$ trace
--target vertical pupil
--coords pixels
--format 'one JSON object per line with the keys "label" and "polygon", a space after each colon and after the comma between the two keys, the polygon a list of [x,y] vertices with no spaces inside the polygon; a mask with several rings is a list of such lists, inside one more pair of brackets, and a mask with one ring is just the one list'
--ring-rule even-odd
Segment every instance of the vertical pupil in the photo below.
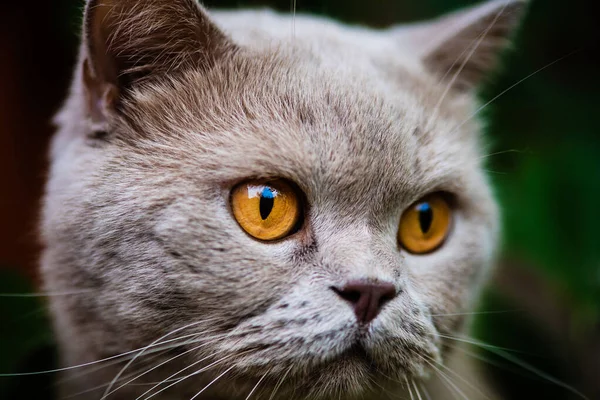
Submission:
{"label": "vertical pupil", "polygon": [[420,227],[423,233],[425,234],[430,230],[433,219],[433,211],[428,203],[423,203],[418,206]]}
{"label": "vertical pupil", "polygon": [[265,221],[270,214],[273,208],[274,204],[274,199],[275,195],[271,189],[266,186],[262,191],[259,206],[260,214],[262,219]]}

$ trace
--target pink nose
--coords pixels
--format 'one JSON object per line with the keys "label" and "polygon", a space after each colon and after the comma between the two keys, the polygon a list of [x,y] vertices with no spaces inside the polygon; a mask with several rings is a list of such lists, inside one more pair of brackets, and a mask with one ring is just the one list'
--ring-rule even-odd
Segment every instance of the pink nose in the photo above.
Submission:
{"label": "pink nose", "polygon": [[388,282],[372,282],[364,280],[355,280],[347,282],[343,287],[331,287],[340,297],[348,302],[353,308],[358,322],[362,324],[367,324],[374,320],[380,311],[384,304],[393,299],[398,294],[394,285]]}

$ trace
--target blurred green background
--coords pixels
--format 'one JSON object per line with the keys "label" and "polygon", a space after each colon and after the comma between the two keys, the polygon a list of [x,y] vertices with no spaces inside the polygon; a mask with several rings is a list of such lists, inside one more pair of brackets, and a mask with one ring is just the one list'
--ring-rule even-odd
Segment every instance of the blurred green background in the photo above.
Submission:
{"label": "blurred green background", "polygon": [[[598,14],[593,12],[593,1],[533,0],[513,50],[505,55],[504,67],[481,92],[482,102],[492,101],[482,114],[486,121],[490,156],[486,158],[489,172],[502,207],[504,230],[500,267],[485,295],[470,335],[484,342],[512,350],[500,350],[485,345],[473,356],[486,360],[486,371],[507,399],[578,399],[563,383],[585,394],[589,399],[600,399],[600,236],[597,232],[600,221],[600,136],[598,119],[600,79]],[[38,253],[35,230],[39,198],[45,172],[45,151],[52,129],[49,121],[65,94],[77,48],[82,5],[78,0],[55,0],[51,2],[4,2],[0,15],[0,219],[0,373],[52,369],[55,358],[43,298],[6,295],[36,292],[37,278],[35,271]],[[379,27],[430,17],[477,2],[461,0],[297,0],[297,10],[330,16],[343,21]],[[52,376],[46,374],[32,377],[0,379],[0,398],[47,398]],[[291,1],[211,1],[205,3],[210,7],[266,6],[289,12]]]}

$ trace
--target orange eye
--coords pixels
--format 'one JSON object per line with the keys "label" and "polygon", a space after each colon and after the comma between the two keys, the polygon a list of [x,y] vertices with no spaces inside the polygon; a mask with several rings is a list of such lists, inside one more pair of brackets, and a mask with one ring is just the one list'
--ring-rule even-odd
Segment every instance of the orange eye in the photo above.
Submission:
{"label": "orange eye", "polygon": [[233,189],[231,197],[231,204],[234,216],[242,229],[255,238],[267,241],[280,239],[290,234],[298,224],[301,214],[301,204],[297,192],[286,182],[279,180],[273,182],[251,181],[240,184]]}
{"label": "orange eye", "polygon": [[450,229],[451,219],[451,210],[448,203],[441,194],[432,194],[420,200],[405,211],[401,218],[398,235],[398,239],[402,247],[408,251],[415,254],[422,254],[430,252],[437,249],[445,240]]}

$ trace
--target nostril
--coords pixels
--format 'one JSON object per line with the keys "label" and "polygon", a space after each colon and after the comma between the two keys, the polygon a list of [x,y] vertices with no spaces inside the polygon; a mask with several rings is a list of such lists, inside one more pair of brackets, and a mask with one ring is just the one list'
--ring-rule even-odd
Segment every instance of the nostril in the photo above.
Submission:
{"label": "nostril", "polygon": [[361,296],[361,292],[357,290],[347,290],[339,289],[336,287],[332,286],[331,289],[335,292],[343,299],[353,304],[357,303],[360,300]]}
{"label": "nostril", "polygon": [[394,290],[393,294],[392,291],[382,295],[383,296],[379,299],[378,306],[379,308],[383,307],[386,303],[390,301],[396,296],[396,292]]}
{"label": "nostril", "polygon": [[363,324],[367,324],[373,320],[378,314],[381,309],[385,304],[393,299],[398,294],[395,287],[392,283],[386,282],[359,280],[348,281],[342,288],[333,286],[329,287],[340,297],[348,302],[352,307],[359,323]]}

